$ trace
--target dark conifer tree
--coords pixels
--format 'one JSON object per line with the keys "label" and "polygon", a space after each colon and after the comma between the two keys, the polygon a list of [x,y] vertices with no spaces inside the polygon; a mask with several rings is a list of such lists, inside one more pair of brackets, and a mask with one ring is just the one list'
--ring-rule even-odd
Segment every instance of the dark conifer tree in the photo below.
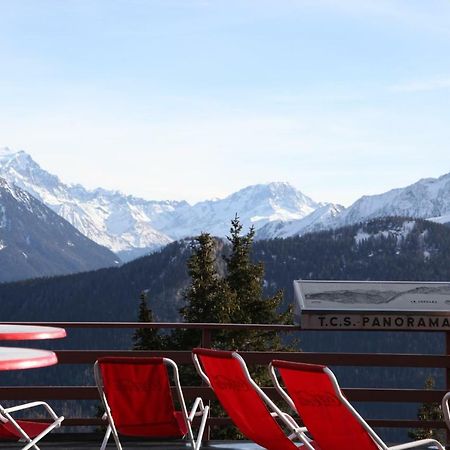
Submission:
{"label": "dark conifer tree", "polygon": [[[194,323],[230,323],[232,311],[235,307],[235,297],[218,271],[217,262],[218,242],[207,233],[203,233],[195,238],[191,246],[193,252],[187,262],[188,272],[192,282],[184,294],[186,305],[180,312],[185,322]],[[172,334],[172,341],[177,348],[185,348],[190,349],[201,344],[201,333],[197,330],[179,330]],[[220,345],[223,333],[218,332],[213,339]]]}
{"label": "dark conifer tree", "polygon": [[[290,312],[281,313],[280,309],[284,294],[280,290],[272,297],[264,298],[263,294],[264,272],[264,265],[260,262],[253,262],[251,256],[252,249],[255,232],[252,226],[247,234],[242,235],[242,226],[237,215],[231,222],[230,235],[228,239],[231,245],[231,251],[229,256],[224,256],[227,266],[227,274],[225,280],[229,288],[236,298],[237,303],[231,314],[231,321],[237,323],[261,323],[278,324],[287,323],[292,320]],[[247,330],[240,333],[230,333],[230,342],[231,348],[238,348],[242,350],[276,350],[282,348],[279,333],[275,332],[260,332]]]}
{"label": "dark conifer tree", "polygon": [[[419,420],[439,421],[443,420],[443,414],[439,403],[434,402],[432,403],[423,403],[419,408],[417,416]],[[445,442],[445,430],[428,429],[420,428],[412,430],[408,433],[409,437],[415,440],[426,439],[435,439],[441,442]],[[425,390],[433,390],[435,387],[435,379],[430,375],[425,382]]]}
{"label": "dark conifer tree", "polygon": [[[165,339],[161,336],[159,334],[157,329],[147,328],[137,328],[132,338],[134,343],[133,348],[135,350],[159,350],[165,348]],[[154,322],[153,314],[147,303],[148,295],[148,291],[143,291],[140,296],[140,300],[138,320],[141,322],[149,323]]]}
{"label": "dark conifer tree", "polygon": [[188,273],[191,278],[191,283],[185,294],[185,298],[187,305],[181,311],[182,316],[186,322],[207,322],[224,323],[229,322],[232,312],[235,308],[234,298],[225,282],[218,272],[216,259],[217,251],[217,242],[207,233],[203,233],[196,238],[192,245],[193,252],[187,263],[188,269]]}

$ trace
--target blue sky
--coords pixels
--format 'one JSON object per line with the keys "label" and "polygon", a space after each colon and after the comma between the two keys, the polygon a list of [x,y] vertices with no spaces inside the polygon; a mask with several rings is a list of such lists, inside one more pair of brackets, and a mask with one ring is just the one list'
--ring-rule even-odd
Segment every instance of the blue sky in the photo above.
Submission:
{"label": "blue sky", "polygon": [[0,0],[0,146],[26,150],[44,167],[66,181],[117,189],[151,199],[186,199],[191,202],[214,197],[222,197],[246,185],[272,181],[288,181],[316,200],[339,202],[348,205],[362,195],[377,193],[450,171],[450,1],[374,0],[181,1],[120,0]]}

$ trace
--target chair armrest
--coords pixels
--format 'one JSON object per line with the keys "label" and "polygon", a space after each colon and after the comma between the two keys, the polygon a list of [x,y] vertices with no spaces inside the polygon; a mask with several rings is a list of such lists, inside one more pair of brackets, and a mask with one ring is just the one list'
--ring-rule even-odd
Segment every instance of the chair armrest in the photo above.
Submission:
{"label": "chair armrest", "polygon": [[35,401],[37,402],[32,402],[4,409],[4,411],[8,413],[15,412],[35,407],[42,406],[44,407],[49,414],[54,420],[58,420],[58,416],[50,406],[45,402],[39,401]]}
{"label": "chair armrest", "polygon": [[424,439],[416,441],[415,441],[390,447],[387,448],[390,450],[402,450],[425,445],[432,445],[439,449],[440,450],[445,450],[444,446],[441,443],[434,439]]}

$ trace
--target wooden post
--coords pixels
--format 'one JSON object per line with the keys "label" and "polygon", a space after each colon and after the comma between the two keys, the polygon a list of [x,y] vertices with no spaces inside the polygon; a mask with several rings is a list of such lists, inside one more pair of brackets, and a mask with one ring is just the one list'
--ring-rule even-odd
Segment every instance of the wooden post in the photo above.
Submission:
{"label": "wooden post", "polygon": [[203,328],[202,331],[202,337],[201,342],[202,348],[211,348],[212,340],[211,330]]}

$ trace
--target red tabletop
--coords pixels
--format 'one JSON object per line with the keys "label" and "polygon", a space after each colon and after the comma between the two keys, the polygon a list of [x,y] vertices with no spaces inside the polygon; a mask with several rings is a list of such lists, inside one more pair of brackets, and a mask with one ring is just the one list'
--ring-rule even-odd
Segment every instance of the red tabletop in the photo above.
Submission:
{"label": "red tabletop", "polygon": [[32,349],[20,348],[0,347],[0,370],[7,370],[26,369],[42,367],[53,365],[57,363],[57,357],[55,353],[51,351]]}
{"label": "red tabletop", "polygon": [[6,324],[0,324],[0,340],[26,340],[49,339],[62,338],[66,336],[66,331],[62,328],[43,326],[22,325]]}

